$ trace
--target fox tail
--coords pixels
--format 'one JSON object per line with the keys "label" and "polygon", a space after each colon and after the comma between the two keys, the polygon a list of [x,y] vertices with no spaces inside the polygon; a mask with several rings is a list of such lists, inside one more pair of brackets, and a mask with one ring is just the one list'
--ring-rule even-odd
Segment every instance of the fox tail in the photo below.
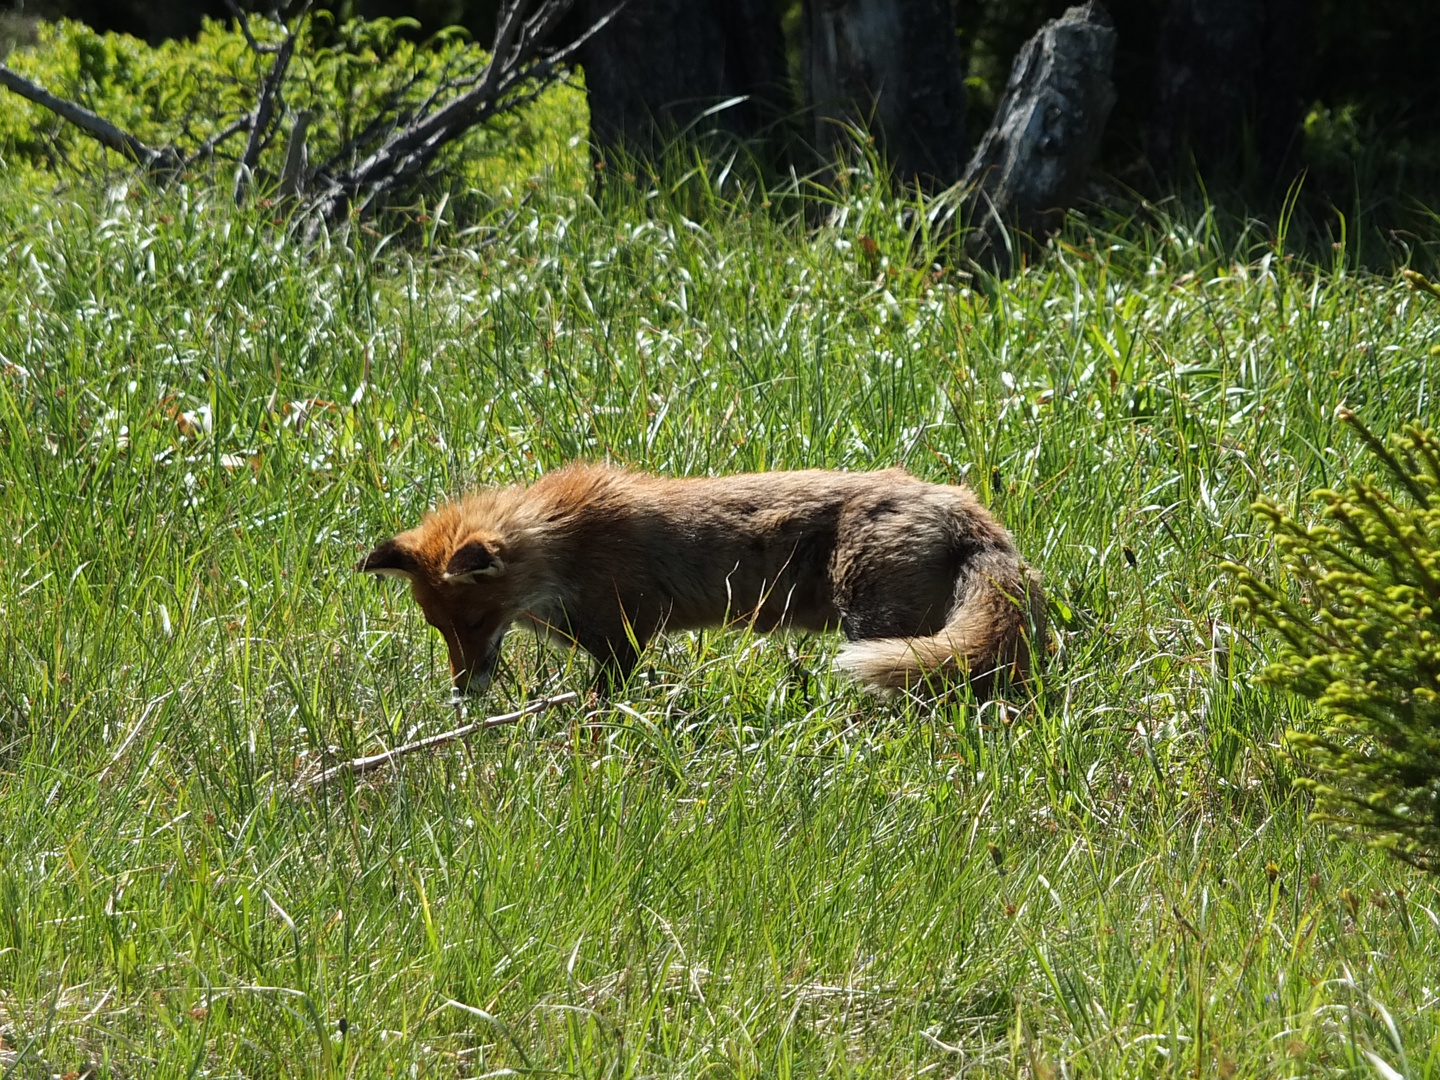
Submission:
{"label": "fox tail", "polygon": [[1045,600],[1039,574],[1010,551],[995,547],[977,557],[957,590],[956,603],[945,626],[938,633],[926,637],[859,640],[844,645],[835,664],[860,680],[879,688],[920,690],[941,688],[965,680],[982,696],[988,696],[1000,676],[1024,680],[1032,671],[1037,651],[1043,656],[1047,640]]}

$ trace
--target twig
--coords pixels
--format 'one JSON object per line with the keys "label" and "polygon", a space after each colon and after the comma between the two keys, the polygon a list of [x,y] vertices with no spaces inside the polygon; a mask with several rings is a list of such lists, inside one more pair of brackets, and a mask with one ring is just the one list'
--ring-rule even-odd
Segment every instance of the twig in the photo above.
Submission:
{"label": "twig", "polygon": [[[572,0],[543,0],[527,20],[524,15],[530,0],[507,0],[500,11],[496,40],[488,63],[470,88],[437,108],[429,109],[391,132],[379,146],[358,163],[342,171],[335,156],[316,172],[323,190],[311,205],[326,221],[336,221],[352,203],[362,208],[423,173],[444,146],[473,127],[509,110],[528,96],[512,93],[527,80],[545,86],[580,47],[611,22],[627,0],[619,0],[611,10],[563,48],[542,54],[542,38],[557,26]],[[468,76],[450,85],[471,82]]]}
{"label": "twig", "polygon": [[[255,121],[250,130],[248,141],[238,169],[234,196],[237,206],[243,202],[246,183],[252,180],[264,139],[269,135],[275,104],[280,88],[294,52],[297,36],[290,27],[285,26],[286,38],[277,51],[270,71],[263,82],[255,111]],[[305,11],[303,7],[299,17],[303,18]]]}
{"label": "twig", "polygon": [[243,131],[248,130],[254,119],[254,113],[248,113],[233,122],[210,138],[206,140],[191,154],[184,160],[183,169],[189,169],[198,162],[213,156],[224,142]]}
{"label": "twig", "polygon": [[152,147],[77,103],[53,95],[37,84],[25,78],[0,62],[0,84],[62,117],[98,141],[148,169],[159,171],[172,170],[181,166],[180,156],[173,147]]}
{"label": "twig", "polygon": [[271,45],[261,45],[254,37],[249,24],[247,15],[234,0],[225,0],[225,5],[235,18],[245,39],[253,51],[260,54],[273,53],[278,52],[279,46]]}
{"label": "twig", "polygon": [[345,775],[360,775],[384,767],[400,757],[415,752],[432,749],[462,740],[480,731],[513,723],[553,707],[577,700],[580,694],[572,691],[530,702],[517,711],[493,716],[374,755],[353,759],[327,769],[317,778],[311,781],[311,785],[323,785]]}
{"label": "twig", "polygon": [[420,83],[425,72],[417,69],[401,84],[386,94],[385,100],[378,108],[376,113],[361,130],[335,151],[321,169],[335,171],[348,159],[352,163],[359,150],[387,137],[403,123],[408,123],[411,118],[430,106],[442,87],[438,87],[422,105],[415,109],[407,109],[404,105],[404,99],[416,85]]}

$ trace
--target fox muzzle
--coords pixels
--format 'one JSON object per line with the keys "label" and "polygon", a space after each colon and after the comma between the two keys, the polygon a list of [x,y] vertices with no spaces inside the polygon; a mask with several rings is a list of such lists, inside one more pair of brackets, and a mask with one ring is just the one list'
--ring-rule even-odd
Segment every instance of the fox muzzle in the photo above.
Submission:
{"label": "fox muzzle", "polygon": [[469,696],[474,696],[482,693],[490,686],[499,658],[500,652],[497,644],[487,649],[479,662],[463,666],[452,663],[452,685],[457,692]]}

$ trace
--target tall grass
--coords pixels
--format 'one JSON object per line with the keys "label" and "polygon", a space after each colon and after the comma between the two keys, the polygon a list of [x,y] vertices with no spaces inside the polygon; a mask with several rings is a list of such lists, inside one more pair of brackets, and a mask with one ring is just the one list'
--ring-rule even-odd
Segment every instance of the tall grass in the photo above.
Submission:
{"label": "tall grass", "polygon": [[[1265,558],[1246,507],[1261,491],[1299,506],[1359,458],[1331,418],[1342,400],[1379,430],[1432,410],[1440,311],[1389,280],[1291,258],[1275,239],[1225,231],[1210,217],[1076,226],[1044,261],[1007,283],[968,279],[945,261],[925,217],[858,173],[845,199],[816,215],[800,192],[744,190],[714,167],[604,206],[545,187],[464,230],[429,212],[398,240],[361,227],[307,252],[267,216],[188,189],[159,196],[119,187],[58,206],[0,196],[0,940],[0,1061],[9,1075],[190,1076],[867,1076],[1438,1075],[1435,885],[1310,826],[1278,739],[1299,706],[1250,686],[1258,645],[1232,620],[1219,560]],[[451,726],[443,648],[406,597],[350,572],[358,554],[466,484],[526,481],[576,456],[680,473],[902,463],[921,476],[972,484],[1047,576],[1059,648],[1033,701],[927,710],[866,695],[828,673],[833,639],[676,634],[648,652],[623,701],[597,714],[598,746],[557,713],[359,782],[307,788],[320,763]],[[586,679],[586,663],[515,637],[486,712]]]}

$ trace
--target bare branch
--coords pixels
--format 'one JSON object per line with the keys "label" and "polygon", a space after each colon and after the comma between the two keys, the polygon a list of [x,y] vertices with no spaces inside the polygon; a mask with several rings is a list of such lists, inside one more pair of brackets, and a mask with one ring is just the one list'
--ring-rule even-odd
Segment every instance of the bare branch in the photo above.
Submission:
{"label": "bare branch", "polygon": [[[542,5],[526,22],[522,36],[521,50],[530,49],[545,41],[568,12],[568,5],[561,6]],[[574,45],[586,40],[598,29],[607,23],[618,11],[623,4],[618,4],[614,9],[583,34],[577,43],[572,43],[571,52]]]}
{"label": "bare branch", "polygon": [[[447,59],[430,89],[420,90],[431,78],[415,70],[387,95],[351,138],[319,168],[302,167],[307,125],[299,121],[292,131],[281,179],[286,192],[306,197],[313,228],[336,221],[352,207],[367,209],[385,196],[425,176],[445,147],[474,127],[529,102],[563,75],[575,52],[612,21],[627,1],[618,0],[609,12],[560,49],[547,44],[574,0],[502,0],[494,47],[483,63],[474,51]],[[237,205],[243,202],[266,146],[272,145],[279,129],[285,81],[300,39],[296,29],[311,1],[301,0],[297,13],[280,24],[286,37],[277,46],[259,43],[239,0],[225,0],[242,36],[254,52],[274,57],[257,89],[255,109],[229,123],[188,154],[173,145],[152,147],[74,102],[58,98],[0,63],[0,84],[51,110],[105,145],[156,173],[172,173],[215,155],[221,144],[245,131],[249,135],[239,160],[233,195]]]}
{"label": "bare branch", "polygon": [[476,85],[485,76],[488,69],[488,62],[479,65],[471,56],[471,62],[465,69],[463,74],[452,74],[452,69],[462,68],[458,57],[447,64],[446,69],[433,89],[418,105],[408,110],[407,121],[414,117],[426,115],[445,95],[460,91]]}
{"label": "bare branch", "polygon": [[[509,53],[514,40],[522,25],[521,15],[527,4],[527,0],[508,0],[503,5],[499,14],[496,36],[490,59],[477,89],[483,91],[488,91],[491,87],[498,71],[502,70],[509,64]],[[568,8],[571,0],[563,0],[563,4],[557,4],[554,6]]]}
{"label": "bare branch", "polygon": [[224,0],[227,8],[235,18],[243,36],[253,51],[260,54],[272,54],[279,51],[280,46],[260,44],[254,36],[250,28],[247,15],[234,0]]}
{"label": "bare branch", "polygon": [[[285,40],[278,49],[270,71],[262,85],[254,116],[254,121],[237,173],[234,197],[237,206],[243,202],[245,186],[253,177],[264,139],[268,137],[275,112],[275,106],[285,74],[292,58],[297,38],[294,32],[287,25]],[[304,15],[303,7],[299,17]]]}
{"label": "bare branch", "polygon": [[445,94],[460,88],[473,85],[483,73],[483,65],[471,68],[465,75],[453,76],[451,72],[460,67],[464,58],[456,57],[448,60],[436,86],[418,105],[401,107],[405,98],[421,81],[425,74],[422,70],[413,71],[403,83],[388,93],[374,115],[361,130],[335,151],[317,171],[334,175],[361,150],[381,141],[417,116],[423,115]]}
{"label": "bare branch", "polygon": [[181,165],[180,154],[172,147],[152,147],[77,103],[53,95],[37,84],[23,77],[0,62],[0,84],[58,115],[107,147],[152,171],[173,171]]}
{"label": "bare branch", "polygon": [[492,716],[461,727],[393,748],[382,753],[343,762],[326,770],[310,782],[314,786],[326,784],[346,775],[360,775],[387,766],[400,757],[416,752],[438,748],[464,739],[482,730],[514,723],[550,708],[577,700],[579,696],[576,692],[566,692],[555,696],[534,700],[514,712]]}
{"label": "bare branch", "polygon": [[516,106],[530,95],[514,95],[524,82],[543,85],[554,79],[561,68],[578,49],[612,20],[627,0],[623,0],[567,46],[542,54],[543,36],[549,33],[568,9],[572,0],[542,0],[527,22],[523,17],[529,0],[507,0],[500,14],[494,50],[476,85],[436,108],[423,110],[410,122],[398,127],[362,161],[343,171],[320,170],[317,174],[327,190],[312,204],[326,220],[333,221],[350,205],[369,206],[378,197],[418,178],[432,163],[443,147],[470,129]]}
{"label": "bare branch", "polygon": [[188,169],[200,161],[212,156],[223,143],[238,134],[249,129],[254,119],[253,112],[239,118],[204,142],[191,154],[185,158],[181,169]]}

